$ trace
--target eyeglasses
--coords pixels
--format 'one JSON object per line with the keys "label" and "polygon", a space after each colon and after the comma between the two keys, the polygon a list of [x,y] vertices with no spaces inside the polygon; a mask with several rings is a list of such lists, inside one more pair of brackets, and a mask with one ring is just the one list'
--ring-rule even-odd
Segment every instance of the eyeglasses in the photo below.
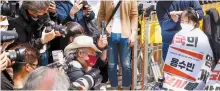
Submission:
{"label": "eyeglasses", "polygon": [[[29,66],[33,69],[39,68],[37,67],[40,65],[37,64],[27,63],[31,65]],[[34,66],[34,67],[33,68],[33,66]]]}
{"label": "eyeglasses", "polygon": [[36,64],[28,63],[28,64],[38,67],[40,65]]}
{"label": "eyeglasses", "polygon": [[[37,64],[30,63],[24,62],[20,62],[18,63],[29,64],[32,69],[35,69],[40,66]],[[33,68],[33,66],[34,66],[34,67]]]}

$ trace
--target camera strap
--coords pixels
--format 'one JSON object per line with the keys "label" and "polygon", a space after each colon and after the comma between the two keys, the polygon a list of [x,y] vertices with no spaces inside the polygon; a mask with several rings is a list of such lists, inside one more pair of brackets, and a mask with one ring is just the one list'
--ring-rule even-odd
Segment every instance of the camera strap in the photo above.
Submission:
{"label": "camera strap", "polygon": [[111,20],[118,9],[122,2],[123,1],[119,1],[116,6],[111,15],[106,24],[105,28],[106,28]]}

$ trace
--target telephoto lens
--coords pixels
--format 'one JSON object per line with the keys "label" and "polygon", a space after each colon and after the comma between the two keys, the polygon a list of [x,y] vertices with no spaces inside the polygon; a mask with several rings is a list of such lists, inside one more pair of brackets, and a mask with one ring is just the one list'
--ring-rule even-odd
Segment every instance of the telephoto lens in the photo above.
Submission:
{"label": "telephoto lens", "polygon": [[19,5],[18,1],[12,0],[14,1],[11,0],[7,3],[0,3],[0,9],[1,15],[7,16],[15,18],[18,17]]}
{"label": "telephoto lens", "polygon": [[82,77],[78,79],[74,82],[72,84],[73,87],[76,87],[83,86],[88,90],[99,85],[100,84],[102,80],[102,76],[98,73],[100,73],[100,70],[98,69],[94,69],[96,68],[92,69],[89,73],[88,71],[88,74],[87,74]]}
{"label": "telephoto lens", "polygon": [[6,54],[9,59],[11,60],[19,63],[19,62],[23,62],[24,61],[24,57],[25,49],[27,48],[23,47],[18,47],[20,48],[16,48],[15,50],[6,50]]}

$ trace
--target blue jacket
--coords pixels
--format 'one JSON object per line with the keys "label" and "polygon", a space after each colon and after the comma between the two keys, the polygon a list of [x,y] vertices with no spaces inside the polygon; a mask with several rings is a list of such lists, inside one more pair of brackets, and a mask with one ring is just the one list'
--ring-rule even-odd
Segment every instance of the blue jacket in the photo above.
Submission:
{"label": "blue jacket", "polygon": [[83,10],[81,9],[75,14],[75,18],[73,20],[70,16],[69,13],[73,5],[71,2],[67,1],[58,1],[54,2],[56,3],[56,9],[58,17],[58,18],[61,22],[62,23],[64,24],[68,22],[69,21],[78,22],[85,30],[86,28],[86,24],[85,20],[89,21],[94,19],[95,15],[94,11],[93,13],[92,11],[89,17],[87,17],[85,16]]}
{"label": "blue jacket", "polygon": [[194,8],[197,12],[199,14],[199,18],[202,19],[204,15],[203,11],[199,3],[199,1],[195,1],[191,0],[193,1],[160,1],[157,3],[156,10],[160,25],[161,26],[162,34],[163,43],[167,43],[169,44],[171,43],[174,36],[181,28],[180,23],[180,18],[179,21],[177,23],[172,20],[170,14],[169,16],[169,12],[174,11],[183,11],[185,8],[190,7]]}

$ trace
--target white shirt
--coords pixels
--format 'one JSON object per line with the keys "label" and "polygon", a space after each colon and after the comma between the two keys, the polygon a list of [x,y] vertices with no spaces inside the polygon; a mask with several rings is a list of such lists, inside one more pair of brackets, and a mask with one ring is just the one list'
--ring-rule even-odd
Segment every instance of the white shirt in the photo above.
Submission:
{"label": "white shirt", "polygon": [[[113,18],[112,32],[113,33],[121,33],[121,26],[120,13],[120,7],[119,7],[115,14]],[[119,1],[120,0],[113,0],[114,2],[114,6],[116,7]]]}
{"label": "white shirt", "polygon": [[92,8],[92,9],[95,14],[95,18],[97,18],[100,5],[100,0],[87,0],[87,1]]}
{"label": "white shirt", "polygon": [[71,0],[69,1],[73,4],[75,4],[75,0]]}

